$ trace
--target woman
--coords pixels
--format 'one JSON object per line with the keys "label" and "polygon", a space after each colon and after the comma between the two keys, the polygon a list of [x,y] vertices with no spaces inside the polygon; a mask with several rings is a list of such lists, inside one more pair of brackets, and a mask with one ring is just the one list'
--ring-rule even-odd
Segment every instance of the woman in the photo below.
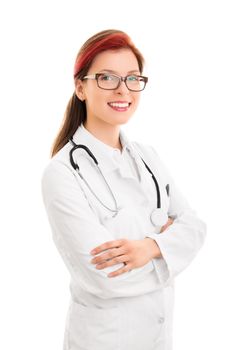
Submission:
{"label": "woman", "polygon": [[[147,84],[147,77],[143,76],[143,56],[125,33],[117,30],[107,30],[96,34],[84,43],[77,56],[74,69],[75,91],[68,105],[63,124],[52,149],[52,158],[44,172],[42,182],[43,198],[53,234],[54,241],[71,275],[71,299],[67,317],[64,344],[64,350],[172,350],[172,325],[174,278],[189,265],[203,244],[205,233],[205,224],[199,219],[175,186],[173,181],[153,148],[140,143],[130,141],[120,127],[130,119],[138,106],[140,94]],[[77,147],[78,143],[86,147]]]}

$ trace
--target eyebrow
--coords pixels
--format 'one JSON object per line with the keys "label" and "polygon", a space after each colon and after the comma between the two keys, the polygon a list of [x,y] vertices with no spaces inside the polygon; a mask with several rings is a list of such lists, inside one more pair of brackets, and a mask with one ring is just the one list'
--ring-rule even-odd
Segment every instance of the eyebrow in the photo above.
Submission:
{"label": "eyebrow", "polygon": [[[109,69],[103,69],[99,71],[102,72],[107,72],[111,73],[116,74],[118,75],[119,73],[113,70]],[[140,74],[140,71],[136,69],[137,70],[132,70],[127,72],[127,74],[131,73],[129,74],[137,72],[138,73],[139,72]]]}

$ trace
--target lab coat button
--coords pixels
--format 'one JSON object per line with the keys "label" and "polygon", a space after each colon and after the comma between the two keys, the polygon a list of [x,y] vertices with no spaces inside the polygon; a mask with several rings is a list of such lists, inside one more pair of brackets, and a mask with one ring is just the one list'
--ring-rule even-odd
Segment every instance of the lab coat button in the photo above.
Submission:
{"label": "lab coat button", "polygon": [[121,153],[122,152],[118,149],[114,149],[114,155],[120,155]]}
{"label": "lab coat button", "polygon": [[163,317],[159,317],[158,319],[158,323],[162,324],[163,322],[164,324],[165,318]]}

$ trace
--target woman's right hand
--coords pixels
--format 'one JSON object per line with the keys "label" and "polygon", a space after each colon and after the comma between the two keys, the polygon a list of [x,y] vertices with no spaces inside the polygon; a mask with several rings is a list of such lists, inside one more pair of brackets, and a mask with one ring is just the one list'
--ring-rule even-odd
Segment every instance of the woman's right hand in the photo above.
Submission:
{"label": "woman's right hand", "polygon": [[160,233],[161,233],[167,229],[172,223],[173,225],[173,222],[174,220],[170,218],[168,218],[168,220],[166,224],[161,227]]}

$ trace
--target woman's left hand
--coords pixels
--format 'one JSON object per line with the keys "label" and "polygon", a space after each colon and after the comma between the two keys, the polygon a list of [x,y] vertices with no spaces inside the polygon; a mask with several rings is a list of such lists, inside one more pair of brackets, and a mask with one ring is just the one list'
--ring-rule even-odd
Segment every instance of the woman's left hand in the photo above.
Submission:
{"label": "woman's left hand", "polygon": [[106,250],[108,250],[102,254],[95,257],[91,260],[91,263],[97,264],[96,269],[102,269],[114,265],[118,263],[124,263],[125,266],[115,271],[108,274],[108,277],[114,277],[129,271],[135,268],[141,267],[148,263],[151,259],[155,257],[156,253],[158,258],[160,256],[160,252],[159,248],[154,240],[150,239],[134,240],[122,239],[118,239],[120,240],[110,241],[105,243],[95,248],[92,254],[96,255]]}
{"label": "woman's left hand", "polygon": [[[135,240],[121,239],[107,242],[97,247],[91,251],[91,254],[94,255],[98,254],[106,250],[106,252],[93,258],[90,263],[97,264],[96,269],[102,269],[120,263],[124,263],[125,266],[115,271],[108,274],[108,277],[114,277],[129,271],[135,268],[142,267],[147,263],[154,258],[161,258],[161,253],[160,249],[155,240],[148,237],[141,240]],[[169,218],[168,219],[167,223],[161,228],[160,233],[164,231],[173,223],[173,219]]]}

